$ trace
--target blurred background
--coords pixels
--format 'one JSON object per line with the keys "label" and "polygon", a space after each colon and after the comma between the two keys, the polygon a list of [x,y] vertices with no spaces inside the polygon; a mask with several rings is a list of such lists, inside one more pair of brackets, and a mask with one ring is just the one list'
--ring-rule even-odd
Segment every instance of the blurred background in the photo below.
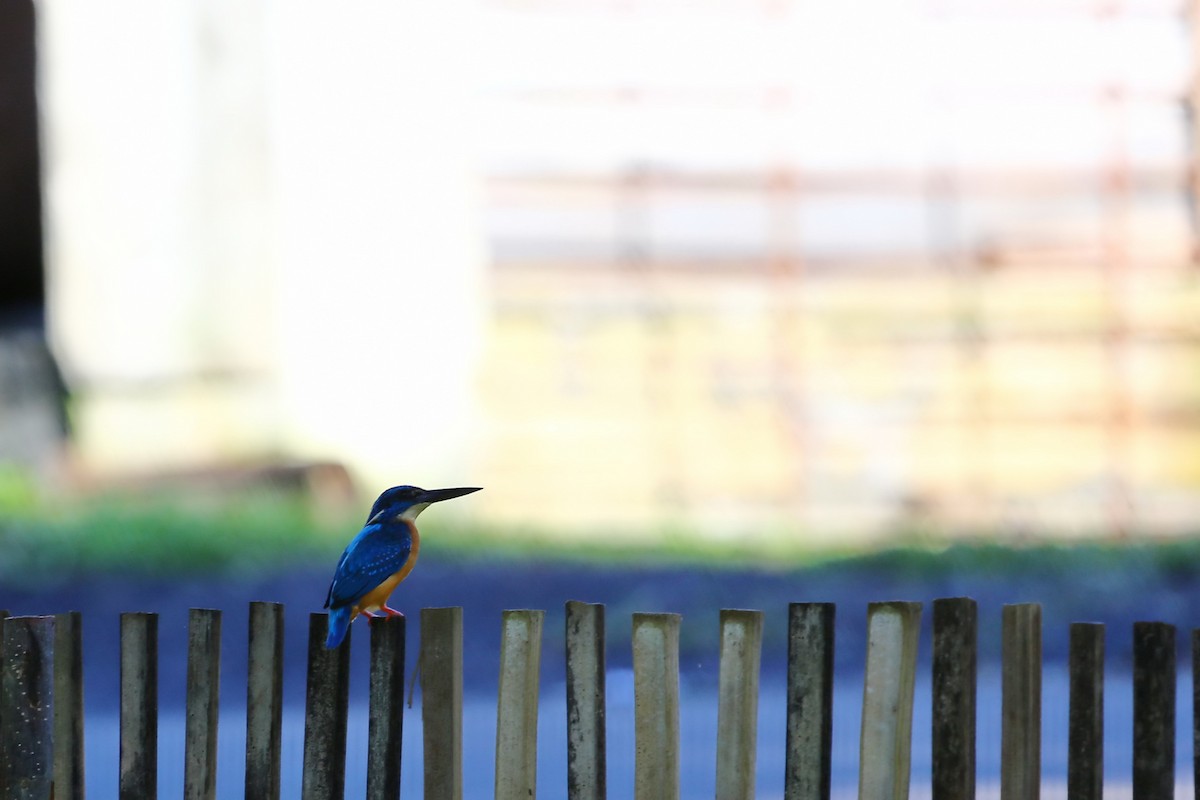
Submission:
{"label": "blurred background", "polygon": [[289,469],[327,490],[371,494],[394,482],[487,484],[472,510],[486,523],[536,525],[560,531],[598,525],[635,536],[673,526],[711,535],[766,533],[873,540],[905,529],[937,534],[1116,536],[1188,532],[1200,506],[1200,380],[1194,152],[1195,20],[1181,2],[892,3],[454,0],[430,6],[371,2],[334,17],[321,4],[120,2],[87,9],[10,2],[5,13],[4,209],[3,459],[57,490],[92,490],[123,482]]}
{"label": "blurred background", "polygon": [[[18,611],[173,609],[275,598],[316,611],[333,563],[373,496],[393,483],[487,487],[424,518],[433,532],[401,606],[474,604],[479,640],[494,646],[497,607],[558,607],[569,596],[611,602],[613,619],[631,610],[697,610],[707,630],[684,635],[698,681],[715,680],[711,648],[720,604],[770,608],[767,648],[783,647],[783,603],[801,599],[845,602],[838,669],[861,670],[864,601],[969,594],[980,598],[983,662],[998,655],[999,604],[1030,599],[1046,603],[1048,660],[1065,656],[1065,620],[1163,617],[1185,625],[1200,598],[1200,255],[1196,115],[1200,93],[1200,8],[1190,0],[854,0],[451,0],[352,4],[231,0],[75,4],[7,0],[0,10],[0,605]],[[305,627],[297,616],[288,637],[300,668]],[[113,664],[99,658],[88,686],[109,685]],[[981,727],[981,755],[996,743],[995,719]],[[839,743],[852,780],[853,729]],[[1129,654],[1123,626],[1110,651]]]}

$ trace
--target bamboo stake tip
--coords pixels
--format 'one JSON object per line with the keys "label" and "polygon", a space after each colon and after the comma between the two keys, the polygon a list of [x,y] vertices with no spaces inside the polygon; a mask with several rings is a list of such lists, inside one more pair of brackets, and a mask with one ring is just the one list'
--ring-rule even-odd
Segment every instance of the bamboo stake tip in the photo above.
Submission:
{"label": "bamboo stake tip", "polygon": [[908,601],[892,600],[890,601],[876,601],[868,603],[868,616],[873,616],[879,614],[894,614],[906,617],[920,615],[924,604],[919,601]]}

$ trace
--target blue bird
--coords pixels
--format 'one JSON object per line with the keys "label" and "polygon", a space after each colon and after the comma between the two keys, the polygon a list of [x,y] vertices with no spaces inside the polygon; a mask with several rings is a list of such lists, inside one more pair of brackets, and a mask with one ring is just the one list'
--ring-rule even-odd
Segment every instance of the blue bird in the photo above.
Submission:
{"label": "blue bird", "polygon": [[430,504],[479,491],[481,487],[455,488],[428,490],[413,486],[403,485],[387,489],[375,501],[365,525],[342,553],[328,591],[325,607],[329,609],[326,648],[336,648],[343,641],[350,624],[361,613],[371,618],[382,615],[399,616],[404,614],[386,605],[390,594],[410,573],[418,556],[420,541],[414,520]]}

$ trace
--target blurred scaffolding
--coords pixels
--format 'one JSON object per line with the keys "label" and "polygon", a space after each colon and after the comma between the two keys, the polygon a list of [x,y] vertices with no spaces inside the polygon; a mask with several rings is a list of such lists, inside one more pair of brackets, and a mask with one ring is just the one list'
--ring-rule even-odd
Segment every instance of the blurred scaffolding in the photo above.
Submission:
{"label": "blurred scaffolding", "polygon": [[[44,2],[21,25],[37,42],[37,91],[45,222],[46,334],[70,392],[69,477],[78,485],[261,464],[342,465],[367,495],[390,482],[479,483],[482,521],[643,534],[677,525],[727,535],[789,531],[829,537],[895,532],[1118,535],[1189,532],[1200,515],[1200,271],[1196,214],[1199,11],[1181,1],[996,0],[833,2],[826,0],[451,0],[425,5],[368,0],[334,16],[319,2],[144,3],[124,0],[84,8]],[[98,29],[133,43],[114,52]]]}
{"label": "blurred scaffolding", "polygon": [[493,514],[513,520],[628,524],[678,522],[731,533],[789,527],[835,536],[896,531],[1089,534],[1182,533],[1200,517],[1200,332],[1196,208],[1197,14],[1177,2],[1024,2],[977,0],[871,3],[626,0],[488,0],[485,74],[487,217],[493,259],[491,328],[483,361],[484,467]]}

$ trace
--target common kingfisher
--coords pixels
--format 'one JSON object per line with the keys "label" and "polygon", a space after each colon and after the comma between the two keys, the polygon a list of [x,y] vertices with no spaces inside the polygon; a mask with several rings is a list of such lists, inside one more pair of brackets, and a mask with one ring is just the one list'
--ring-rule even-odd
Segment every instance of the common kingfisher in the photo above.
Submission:
{"label": "common kingfisher", "polygon": [[335,648],[341,644],[353,619],[362,613],[369,617],[405,615],[386,604],[390,594],[410,573],[418,556],[420,541],[414,519],[430,504],[479,491],[481,487],[452,488],[429,490],[407,485],[388,488],[375,501],[364,526],[341,555],[328,591],[325,607],[329,609],[326,648]]}

